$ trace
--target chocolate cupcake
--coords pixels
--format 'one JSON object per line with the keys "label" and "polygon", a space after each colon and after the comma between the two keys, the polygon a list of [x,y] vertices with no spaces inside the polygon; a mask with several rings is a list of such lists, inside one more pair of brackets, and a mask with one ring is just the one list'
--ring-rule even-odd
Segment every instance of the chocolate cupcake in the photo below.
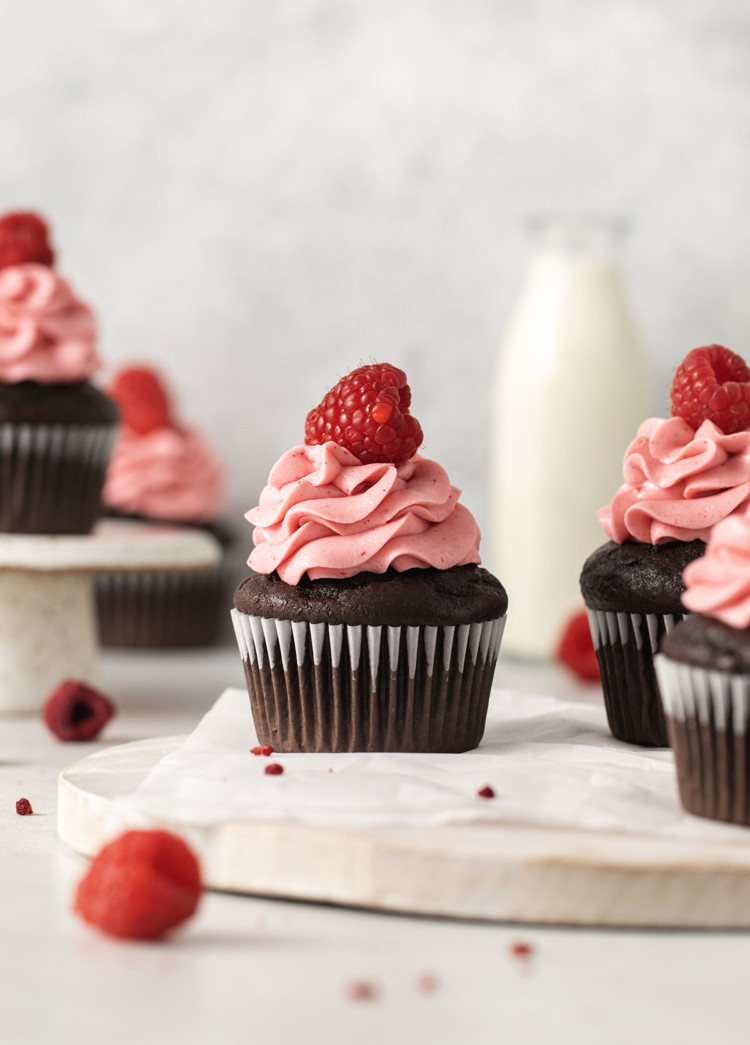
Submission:
{"label": "chocolate cupcake", "polygon": [[750,496],[750,432],[743,428],[726,432],[717,422],[730,426],[722,415],[695,408],[690,392],[699,377],[699,390],[716,393],[713,403],[732,398],[728,373],[750,372],[739,357],[718,345],[691,351],[675,373],[672,417],[646,419],[625,453],[623,467],[624,482],[611,502],[598,515],[610,540],[585,562],[580,580],[596,649],[609,725],[615,738],[642,745],[663,746],[669,743],[652,659],[662,638],[685,614],[679,598],[683,589],[682,570],[702,554],[713,526],[728,515],[744,509]]}
{"label": "chocolate cupcake", "polygon": [[287,452],[273,468],[258,507],[246,515],[254,525],[255,548],[247,563],[259,573],[242,581],[235,592],[233,618],[259,741],[281,751],[465,751],[480,743],[508,600],[501,583],[479,565],[479,531],[442,468],[416,453],[422,432],[409,410],[410,392],[403,372],[386,364],[359,368],[342,381],[308,417],[306,443]]}
{"label": "chocolate cupcake", "polygon": [[118,412],[115,404],[88,380],[100,365],[96,350],[96,325],[92,312],[53,269],[54,256],[48,242],[46,225],[34,214],[12,214],[0,219],[0,532],[64,534],[87,534],[101,513],[101,491],[115,434]]}
{"label": "chocolate cupcake", "polygon": [[680,800],[686,810],[696,815],[750,826],[750,635],[750,516],[746,513],[730,517],[716,526],[710,538],[704,558],[685,568],[684,606],[693,612],[665,638],[655,664],[676,766]]}
{"label": "chocolate cupcake", "polygon": [[104,573],[96,577],[96,598],[100,640],[106,647],[159,648],[210,646],[218,640],[232,589],[224,557],[230,543],[230,532],[220,521],[224,498],[222,469],[211,446],[201,433],[178,422],[163,378],[150,367],[124,367],[113,379],[108,392],[120,407],[122,420],[102,495],[108,514],[133,521],[200,528],[217,539],[222,549],[222,561],[206,569],[173,569]]}

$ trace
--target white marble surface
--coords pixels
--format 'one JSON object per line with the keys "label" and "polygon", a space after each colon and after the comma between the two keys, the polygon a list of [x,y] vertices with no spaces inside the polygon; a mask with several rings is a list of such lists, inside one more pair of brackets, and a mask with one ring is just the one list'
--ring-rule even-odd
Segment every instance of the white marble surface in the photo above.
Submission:
{"label": "white marble surface", "polygon": [[62,267],[101,314],[104,354],[112,365],[134,357],[150,357],[169,369],[189,417],[212,431],[229,466],[233,516],[251,506],[271,463],[302,431],[303,417],[335,377],[362,361],[386,357],[408,369],[426,436],[425,451],[445,465],[483,527],[487,523],[486,455],[472,451],[488,427],[487,377],[523,265],[522,214],[530,209],[591,208],[625,210],[636,220],[627,266],[632,300],[656,371],[655,408],[664,411],[672,367],[693,345],[721,340],[743,352],[750,341],[746,288],[750,277],[748,8],[744,0],[542,0],[532,3],[495,3],[483,0],[262,0],[38,1],[21,5],[5,0],[0,13],[0,206],[39,206],[54,220]]}
{"label": "white marble surface", "polygon": [[[0,1023],[3,1045],[71,1044],[86,1039],[114,1045],[167,1042],[322,1043],[499,1042],[630,1045],[642,1039],[730,1045],[746,1041],[745,973],[750,951],[748,934],[613,932],[476,924],[397,916],[210,893],[195,919],[168,943],[146,944],[115,942],[88,929],[70,913],[71,893],[86,864],[55,839],[55,792],[57,772],[96,745],[59,745],[36,718],[0,719],[0,827],[3,854],[0,860]],[[185,655],[106,655],[106,685],[120,707],[100,746],[188,730],[223,686],[241,682],[239,662],[233,650]],[[597,688],[582,690],[554,671],[500,665],[505,684],[596,701]],[[380,992],[373,1001],[350,1001],[347,991],[356,979],[375,984]],[[531,942],[536,952],[528,964],[512,957],[509,947],[518,940]],[[34,803],[35,817],[17,817],[13,803],[23,795]],[[439,978],[438,990],[426,995],[416,984],[426,972]]]}

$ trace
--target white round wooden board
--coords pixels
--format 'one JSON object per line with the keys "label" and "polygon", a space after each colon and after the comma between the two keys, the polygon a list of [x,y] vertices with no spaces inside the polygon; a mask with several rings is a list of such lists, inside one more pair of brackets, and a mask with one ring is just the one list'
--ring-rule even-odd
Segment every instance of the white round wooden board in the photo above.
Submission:
{"label": "white round wooden board", "polygon": [[516,825],[467,824],[425,828],[331,829],[287,823],[228,821],[214,827],[128,820],[113,800],[134,790],[153,766],[185,738],[166,737],[125,744],[89,756],[62,772],[59,783],[58,829],[61,839],[81,854],[93,857],[103,845],[128,827],[160,827],[178,832],[192,845],[200,859],[206,886],[220,890],[372,908],[396,912],[498,921],[611,926],[710,928],[750,928],[750,847]]}

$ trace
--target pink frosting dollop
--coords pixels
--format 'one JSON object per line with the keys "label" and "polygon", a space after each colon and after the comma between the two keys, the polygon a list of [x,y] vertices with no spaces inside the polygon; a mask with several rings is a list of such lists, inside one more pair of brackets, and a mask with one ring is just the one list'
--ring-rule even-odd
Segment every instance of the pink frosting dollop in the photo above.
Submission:
{"label": "pink frosting dollop", "polygon": [[671,541],[706,540],[716,524],[747,504],[750,497],[750,430],[727,435],[708,419],[696,431],[680,417],[667,419],[649,418],[639,426],[636,437],[626,450],[623,466],[624,481],[610,504],[599,510],[598,517],[610,539],[618,543],[630,540],[657,545]]}
{"label": "pink frosting dollop", "polygon": [[719,620],[737,629],[750,628],[750,515],[747,510],[737,513],[718,524],[712,533],[703,557],[689,564],[682,573],[686,589],[682,596],[683,605],[690,610]]}
{"label": "pink frosting dollop", "polygon": [[101,365],[96,350],[97,331],[95,318],[89,307],[76,297],[68,283],[49,267],[33,262],[0,269],[0,382],[11,383],[32,380],[41,383],[71,383],[88,378]]}
{"label": "pink frosting dollop", "polygon": [[458,502],[460,491],[452,486],[446,472],[437,463],[417,455],[397,467],[389,463],[363,464],[346,449],[333,442],[298,446],[285,453],[273,468],[257,506],[245,515],[254,526],[254,547],[247,564],[258,573],[276,572],[285,583],[297,584],[305,573],[311,579],[348,577],[364,571],[383,574],[390,566],[399,571],[430,566],[442,569],[479,562],[479,529],[471,513]]}
{"label": "pink frosting dollop", "polygon": [[122,427],[115,444],[102,495],[105,506],[121,512],[167,521],[205,523],[216,520],[223,510],[224,486],[222,469],[205,439],[196,430],[161,427],[143,435]]}

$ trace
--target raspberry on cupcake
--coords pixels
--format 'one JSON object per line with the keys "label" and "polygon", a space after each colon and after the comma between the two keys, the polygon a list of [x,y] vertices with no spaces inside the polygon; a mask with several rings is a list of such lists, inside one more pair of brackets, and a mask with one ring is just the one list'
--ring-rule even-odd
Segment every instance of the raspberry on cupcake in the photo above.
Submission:
{"label": "raspberry on cupcake", "polygon": [[116,405],[89,381],[99,367],[96,321],[92,312],[54,268],[55,258],[45,222],[35,213],[7,213],[0,221],[0,530],[6,532],[61,534],[88,534],[101,512],[101,489],[115,433],[117,413]]}
{"label": "raspberry on cupcake", "polygon": [[740,357],[717,344],[691,351],[676,372],[672,393],[672,417],[645,419],[624,455],[623,482],[610,504],[600,510],[599,518],[610,540],[594,552],[585,563],[580,581],[597,652],[609,725],[616,738],[645,745],[667,745],[668,738],[652,660],[664,635],[684,617],[682,569],[704,554],[705,544],[717,522],[747,507],[750,500],[750,414],[744,404],[750,401],[750,371]]}
{"label": "raspberry on cupcake", "polygon": [[338,383],[307,417],[304,444],[287,451],[272,469],[258,505],[245,516],[255,527],[248,565],[257,572],[237,586],[233,616],[259,741],[279,751],[463,751],[478,745],[483,732],[491,684],[508,602],[501,583],[479,565],[479,530],[442,467],[418,454],[422,430],[410,411],[411,393],[403,371],[387,363],[358,368]]}

